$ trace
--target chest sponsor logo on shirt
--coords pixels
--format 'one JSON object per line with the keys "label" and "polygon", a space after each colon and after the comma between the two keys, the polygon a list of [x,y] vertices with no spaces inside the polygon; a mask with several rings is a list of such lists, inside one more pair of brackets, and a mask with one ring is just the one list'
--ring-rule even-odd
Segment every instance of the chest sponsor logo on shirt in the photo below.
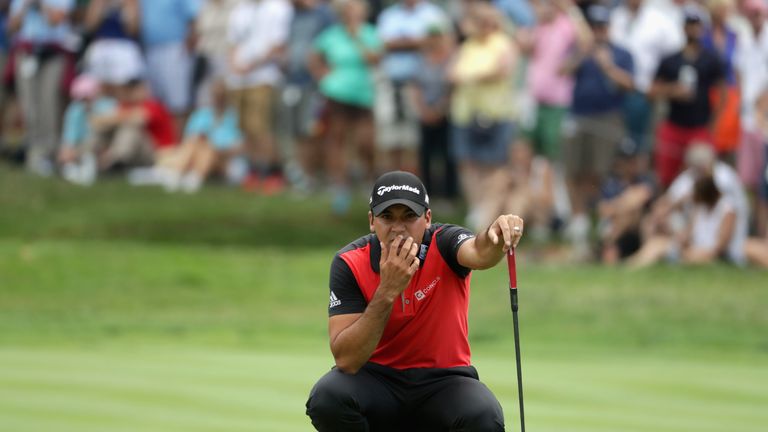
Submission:
{"label": "chest sponsor logo on shirt", "polygon": [[437,277],[428,285],[426,287],[415,292],[415,296],[418,302],[424,299],[429,294],[431,290],[433,290],[440,280],[440,277]]}
{"label": "chest sponsor logo on shirt", "polygon": [[337,306],[341,304],[341,302],[337,297],[334,292],[331,291],[330,295],[330,299],[329,308],[332,308]]}

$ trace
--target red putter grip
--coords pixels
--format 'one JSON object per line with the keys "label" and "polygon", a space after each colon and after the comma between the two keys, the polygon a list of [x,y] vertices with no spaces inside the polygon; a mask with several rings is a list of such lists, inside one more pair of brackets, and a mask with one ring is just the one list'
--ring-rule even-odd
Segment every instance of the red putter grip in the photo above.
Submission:
{"label": "red putter grip", "polygon": [[517,288],[516,272],[515,249],[510,247],[507,257],[509,275],[510,287],[511,290],[516,290]]}

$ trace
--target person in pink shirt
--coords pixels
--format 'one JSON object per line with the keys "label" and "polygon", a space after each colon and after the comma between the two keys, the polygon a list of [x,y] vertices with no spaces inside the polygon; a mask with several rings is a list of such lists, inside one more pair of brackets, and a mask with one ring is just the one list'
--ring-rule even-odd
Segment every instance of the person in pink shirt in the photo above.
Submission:
{"label": "person in pink shirt", "polygon": [[573,77],[562,72],[573,48],[577,44],[586,46],[591,43],[591,33],[581,13],[572,0],[533,0],[532,4],[537,17],[538,24],[528,37],[520,41],[524,51],[529,55],[530,61],[528,66],[527,85],[537,105],[536,122],[529,134],[537,154],[543,155],[550,160],[560,159],[561,137],[561,123],[571,103],[574,83]]}

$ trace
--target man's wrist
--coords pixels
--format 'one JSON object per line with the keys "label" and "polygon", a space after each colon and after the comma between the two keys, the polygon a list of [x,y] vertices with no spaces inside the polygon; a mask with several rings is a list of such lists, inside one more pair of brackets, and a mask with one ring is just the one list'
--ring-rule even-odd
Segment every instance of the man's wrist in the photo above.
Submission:
{"label": "man's wrist", "polygon": [[396,291],[389,290],[384,284],[380,284],[375,293],[372,299],[371,303],[378,302],[382,302],[387,306],[391,306],[394,302],[398,295]]}

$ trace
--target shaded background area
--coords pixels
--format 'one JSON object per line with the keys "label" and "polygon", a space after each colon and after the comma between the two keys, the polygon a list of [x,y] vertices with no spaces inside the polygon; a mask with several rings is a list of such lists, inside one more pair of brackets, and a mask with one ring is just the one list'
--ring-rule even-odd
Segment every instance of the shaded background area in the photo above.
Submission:
{"label": "shaded background area", "polygon": [[[333,364],[327,345],[327,273],[332,253],[349,240],[368,231],[363,197],[350,218],[330,218],[320,196],[298,200],[289,196],[265,199],[221,188],[208,188],[194,198],[151,191],[136,191],[118,181],[88,189],[40,181],[3,166],[0,177],[0,431],[311,431],[302,406],[315,380]],[[767,423],[768,348],[765,277],[761,272],[720,266],[702,268],[658,266],[641,272],[592,266],[531,265],[524,243],[520,249],[521,324],[528,428],[539,431],[724,431],[760,431]],[[508,430],[518,430],[514,353],[505,268],[474,273],[469,332],[480,376],[499,397],[507,415]]]}

